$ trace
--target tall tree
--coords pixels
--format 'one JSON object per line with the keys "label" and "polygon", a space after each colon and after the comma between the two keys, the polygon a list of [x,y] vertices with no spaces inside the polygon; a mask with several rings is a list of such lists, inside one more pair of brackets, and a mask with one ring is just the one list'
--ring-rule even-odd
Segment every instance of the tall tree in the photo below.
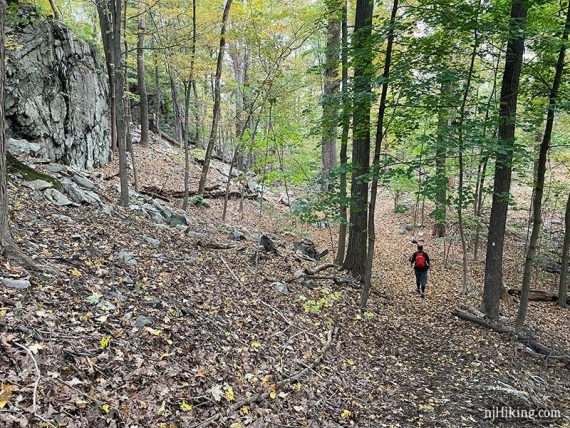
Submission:
{"label": "tall tree", "polygon": [[342,6],[341,43],[341,63],[342,71],[341,75],[342,93],[342,110],[341,121],[342,127],[340,153],[340,164],[341,168],[340,179],[340,193],[339,197],[340,201],[340,216],[341,222],[339,227],[338,248],[335,260],[336,265],[342,265],[345,257],[346,247],[347,213],[347,205],[346,201],[347,193],[347,175],[344,169],[348,161],[347,151],[350,126],[350,100],[348,86],[348,1],[344,0]]}
{"label": "tall tree", "polygon": [[569,193],[566,206],[565,215],[565,230],[561,262],[561,272],[559,285],[558,304],[561,307],[566,307],[567,303],[568,277],[568,268],[570,261],[570,193]]}
{"label": "tall tree", "polygon": [[386,109],[386,104],[390,75],[391,62],[394,40],[394,29],[398,7],[398,0],[394,0],[389,25],[383,75],[382,76],[382,86],[379,109],[376,132],[373,165],[373,173],[371,185],[370,207],[368,217],[368,246],[366,260],[366,267],[364,285],[362,289],[360,304],[361,309],[365,309],[371,286],[371,282],[373,261],[375,253],[375,212],[380,169],[380,153],[385,131],[384,120]]}
{"label": "tall tree", "polygon": [[340,18],[341,4],[340,0],[327,0],[325,4],[327,16],[327,32],[325,56],[323,95],[322,103],[323,107],[322,120],[321,158],[323,175],[324,177],[329,169],[336,167],[336,149],[338,114],[338,104],[337,95],[339,88],[338,70],[339,60],[339,50],[341,26]]}
{"label": "tall tree", "polygon": [[343,267],[355,274],[363,275],[366,267],[368,199],[368,179],[370,159],[370,112],[372,97],[371,83],[373,75],[372,21],[373,17],[374,4],[373,0],[357,0],[354,32],[352,38],[353,66],[354,70],[353,97],[353,142],[350,217],[348,248]]}
{"label": "tall tree", "polygon": [[232,0],[226,0],[222,18],[222,25],[220,33],[220,39],[214,83],[214,99],[212,125],[211,131],[207,147],[203,166],[199,183],[198,192],[199,195],[203,195],[209,169],[212,154],[216,139],[216,137],[220,115],[220,105],[221,101],[220,86],[225,45],[225,36],[228,18],[232,2]]}
{"label": "tall tree", "polygon": [[129,188],[127,162],[127,115],[125,95],[125,81],[122,51],[122,0],[97,0],[96,4],[101,28],[102,38],[108,47],[104,50],[108,68],[111,72],[109,84],[113,94],[115,102],[115,122],[118,148],[119,153],[120,197],[120,201],[123,206],[128,206],[129,200]]}
{"label": "tall tree", "polygon": [[437,139],[436,152],[436,168],[435,177],[437,189],[436,198],[435,222],[433,232],[434,237],[438,238],[446,236],[446,228],[447,218],[446,214],[448,178],[446,169],[447,147],[448,143],[450,115],[449,107],[445,106],[452,92],[452,86],[449,81],[445,81],[441,85],[440,93],[443,106],[439,108],[438,113]]}
{"label": "tall tree", "polygon": [[[528,300],[533,267],[537,249],[537,244],[542,222],[542,201],[543,197],[546,168],[546,162],[552,136],[556,104],[558,99],[560,86],[564,70],[565,60],[565,56],[570,28],[570,3],[569,1],[556,67],[554,80],[550,90],[545,129],[540,146],[539,153],[534,190],[532,230],[526,255],[521,292],[521,297],[516,322],[517,327],[521,327],[524,323],[528,307]],[[562,266],[562,270],[567,270],[567,266]]]}
{"label": "tall tree", "polygon": [[138,30],[137,55],[137,68],[138,90],[140,101],[140,117],[141,135],[140,142],[142,146],[146,147],[149,145],[149,141],[148,96],[145,77],[145,64],[144,60],[145,40],[146,25],[145,14],[145,3],[141,0],[140,3],[140,12]]}
{"label": "tall tree", "polygon": [[493,320],[498,320],[502,286],[503,268],[503,252],[507,214],[510,196],[512,169],[511,163],[513,156],[515,137],[515,125],[520,76],[524,51],[524,47],[527,7],[527,0],[513,0],[512,4],[505,64],[503,75],[500,99],[500,120],[498,136],[498,145],[495,156],[495,169],[492,206],[488,234],[483,302],[486,316]]}

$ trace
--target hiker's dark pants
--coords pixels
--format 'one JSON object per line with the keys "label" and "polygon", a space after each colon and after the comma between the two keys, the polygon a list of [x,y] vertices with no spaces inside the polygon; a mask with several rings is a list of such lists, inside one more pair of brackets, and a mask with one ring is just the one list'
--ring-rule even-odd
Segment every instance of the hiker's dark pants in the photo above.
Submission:
{"label": "hiker's dark pants", "polygon": [[417,287],[419,290],[421,285],[421,291],[424,292],[427,285],[427,278],[428,274],[427,270],[423,271],[421,271],[415,270],[416,282]]}

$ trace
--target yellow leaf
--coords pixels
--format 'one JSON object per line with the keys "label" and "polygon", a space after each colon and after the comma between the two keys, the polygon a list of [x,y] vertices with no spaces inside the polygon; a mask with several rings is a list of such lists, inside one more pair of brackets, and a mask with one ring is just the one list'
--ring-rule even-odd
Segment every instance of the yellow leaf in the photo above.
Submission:
{"label": "yellow leaf", "polygon": [[232,387],[228,387],[225,392],[225,396],[228,401],[232,401],[234,398],[234,394],[233,389]]}
{"label": "yellow leaf", "polygon": [[185,401],[183,401],[180,405],[180,409],[184,412],[188,412],[192,410],[192,405],[191,405]]}
{"label": "yellow leaf", "polygon": [[70,272],[70,273],[72,276],[77,278],[82,276],[81,272],[76,268],[73,268]]}
{"label": "yellow leaf", "polygon": [[243,428],[243,424],[242,426],[241,422],[235,422],[230,425],[230,428]]}
{"label": "yellow leaf", "polygon": [[269,387],[269,382],[270,378],[269,375],[267,375],[263,378],[262,382],[262,386],[266,388]]}
{"label": "yellow leaf", "polygon": [[162,401],[161,405],[156,411],[157,414],[160,415],[164,414],[165,412],[165,401]]}
{"label": "yellow leaf", "polygon": [[419,410],[424,410],[430,412],[434,412],[434,407],[430,405],[424,404],[420,404],[419,406]]}
{"label": "yellow leaf", "polygon": [[243,406],[240,410],[240,412],[244,415],[245,415],[249,414],[249,410],[247,406]]}
{"label": "yellow leaf", "polygon": [[158,336],[161,334],[161,330],[154,329],[150,327],[146,326],[143,328],[148,332],[153,335]]}
{"label": "yellow leaf", "polygon": [[297,382],[298,383],[293,384],[293,387],[298,391],[300,391],[302,386],[301,384]]}
{"label": "yellow leaf", "polygon": [[345,409],[341,414],[341,418],[347,420],[345,419],[349,419],[351,415],[351,412],[349,410]]}
{"label": "yellow leaf", "polygon": [[2,388],[0,391],[0,409],[4,408],[6,405],[11,399],[12,395],[12,391],[18,390],[18,386],[6,384],[2,384]]}
{"label": "yellow leaf", "polygon": [[100,346],[102,350],[106,349],[110,342],[111,338],[111,336],[106,336],[102,338],[100,342]]}
{"label": "yellow leaf", "polygon": [[101,407],[101,409],[107,413],[109,412],[110,408],[109,404],[103,404]]}
{"label": "yellow leaf", "polygon": [[273,400],[274,399],[277,397],[277,388],[275,384],[274,383],[271,387],[272,391],[271,390],[270,396]]}
{"label": "yellow leaf", "polygon": [[0,310],[0,319],[4,318],[7,312],[7,309],[2,309],[4,310]]}
{"label": "yellow leaf", "polygon": [[260,347],[261,349],[261,344],[257,341],[255,341],[251,343],[251,346],[254,350],[259,351]]}

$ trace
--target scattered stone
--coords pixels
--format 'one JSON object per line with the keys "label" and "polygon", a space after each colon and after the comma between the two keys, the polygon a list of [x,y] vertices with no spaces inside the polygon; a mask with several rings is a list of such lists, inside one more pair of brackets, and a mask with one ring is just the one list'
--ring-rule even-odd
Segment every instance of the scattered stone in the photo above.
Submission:
{"label": "scattered stone", "polygon": [[35,191],[31,193],[31,197],[33,201],[39,202],[43,201],[45,199],[42,193],[38,191]]}
{"label": "scattered stone", "polygon": [[80,186],[73,182],[67,179],[61,181],[64,188],[70,197],[76,202],[81,203],[85,203],[99,207],[103,205],[101,200],[98,194],[94,192],[87,190],[83,190]]}
{"label": "scattered stone", "polygon": [[100,301],[97,305],[96,307],[105,310],[109,310],[114,311],[116,308],[116,306],[112,303],[108,301],[104,300],[106,301]]}
{"label": "scattered stone", "polygon": [[57,190],[53,188],[49,188],[44,191],[44,196],[51,202],[58,206],[65,206],[74,205],[74,203],[63,194]]}
{"label": "scattered stone", "polygon": [[279,252],[276,246],[271,238],[265,234],[262,234],[260,238],[260,245],[263,247],[265,251],[274,253],[279,255]]}
{"label": "scattered stone", "polygon": [[35,180],[28,182],[24,182],[23,185],[35,191],[41,191],[53,187],[53,184],[43,180],[37,179],[39,180]]}
{"label": "scattered stone", "polygon": [[182,226],[187,227],[189,222],[188,221],[186,217],[187,216],[174,214],[168,219],[168,223],[172,226]]}
{"label": "scattered stone", "polygon": [[53,216],[53,218],[61,221],[68,222],[73,222],[73,219],[67,215],[57,214]]}
{"label": "scattered stone", "polygon": [[75,241],[81,241],[82,237],[80,234],[73,234],[72,236],[71,234],[71,239]]}
{"label": "scattered stone", "polygon": [[135,324],[137,328],[141,329],[144,327],[152,324],[152,321],[145,316],[141,315],[137,317],[135,321]]}
{"label": "scattered stone", "polygon": [[231,232],[230,233],[230,238],[233,240],[238,241],[245,240],[247,239],[243,232],[237,228],[233,228]]}
{"label": "scattered stone", "polygon": [[143,238],[145,242],[149,243],[152,247],[158,247],[159,243],[160,245],[160,240],[153,238],[149,236],[144,236]]}
{"label": "scattered stone", "polygon": [[318,286],[315,280],[310,278],[305,280],[304,279],[303,284],[304,286],[310,289],[314,289],[318,288]]}
{"label": "scattered stone", "polygon": [[77,184],[82,187],[87,189],[92,190],[96,188],[96,185],[90,180],[78,174],[76,174],[72,176],[72,180]]}
{"label": "scattered stone", "polygon": [[278,201],[280,203],[286,206],[291,206],[292,201],[291,200],[290,198],[286,193],[282,193],[279,198]]}
{"label": "scattered stone", "polygon": [[122,283],[126,285],[133,285],[134,283],[134,282],[130,276],[128,275],[123,278]]}
{"label": "scattered stone", "polygon": [[300,241],[294,241],[293,246],[294,250],[299,254],[309,258],[313,260],[318,260],[328,253],[328,249],[321,252],[317,250],[314,242],[305,238],[304,240]]}
{"label": "scattered stone", "polygon": [[276,292],[277,291],[280,293],[285,294],[289,294],[291,290],[290,290],[288,285],[284,283],[280,282],[276,282],[271,285],[275,288]]}
{"label": "scattered stone", "polygon": [[188,228],[187,228],[185,232],[185,233],[189,238],[194,239],[201,239],[205,237],[206,235],[202,233],[193,231]]}
{"label": "scattered stone", "polygon": [[408,231],[413,231],[414,229],[414,228],[413,224],[406,224],[404,227],[405,230]]}
{"label": "scattered stone", "polygon": [[64,172],[68,171],[67,170],[66,166],[56,163],[52,163],[48,165],[47,164],[46,169],[50,172],[56,174]]}
{"label": "scattered stone", "polygon": [[398,232],[400,235],[404,235],[408,233],[404,228],[400,228],[398,231]]}
{"label": "scattered stone", "polygon": [[318,229],[325,229],[328,227],[328,223],[324,221],[319,221],[312,223],[312,226]]}
{"label": "scattered stone", "polygon": [[24,289],[29,288],[31,284],[29,280],[16,279],[6,278],[0,278],[0,280],[3,284],[6,287],[14,289]]}
{"label": "scattered stone", "polygon": [[136,266],[137,262],[134,256],[131,252],[122,251],[118,253],[118,259],[123,263],[128,266]]}

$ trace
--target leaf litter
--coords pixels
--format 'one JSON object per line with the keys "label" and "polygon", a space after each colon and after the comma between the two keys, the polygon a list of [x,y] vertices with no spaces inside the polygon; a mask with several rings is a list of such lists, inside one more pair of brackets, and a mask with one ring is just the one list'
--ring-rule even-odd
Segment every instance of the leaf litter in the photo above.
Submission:
{"label": "leaf litter", "polygon": [[[375,264],[374,287],[366,313],[358,311],[358,290],[324,279],[313,289],[296,282],[288,284],[289,293],[280,293],[271,284],[288,282],[297,271],[317,265],[295,256],[292,241],[309,235],[319,247],[332,250],[322,264],[334,257],[329,232],[294,223],[282,206],[268,202],[261,218],[257,203],[245,200],[243,217],[239,212],[239,200],[230,200],[228,224],[240,228],[248,239],[222,250],[201,245],[182,229],[161,225],[117,205],[111,217],[90,206],[59,208],[47,203],[34,201],[22,186],[10,185],[14,221],[21,246],[50,268],[41,274],[29,273],[4,262],[0,267],[1,277],[28,277],[33,287],[25,290],[3,289],[0,310],[0,425],[21,426],[105,427],[110,426],[296,426],[307,427],[366,426],[494,426],[498,423],[485,418],[484,410],[502,406],[518,408],[539,407],[561,410],[565,416],[551,423],[562,427],[570,408],[569,368],[531,355],[509,339],[453,318],[452,313],[460,301],[476,306],[478,298],[460,296],[460,265],[444,269],[442,243],[432,240],[426,248],[434,261],[426,300],[417,299],[412,272],[406,265],[412,234],[399,235],[400,224],[410,220],[405,214],[395,215],[385,194],[378,210],[379,242]],[[183,173],[176,155],[160,149],[138,149],[137,156],[142,183],[179,191]],[[531,302],[530,321],[540,338],[560,350],[570,352],[569,314],[550,305]],[[219,243],[228,243],[232,227],[221,226],[221,200],[213,199],[209,208],[190,207],[191,229]],[[261,233],[270,233],[282,255],[260,253],[257,263],[252,261]],[[100,192],[110,201],[118,199],[111,181],[99,180]],[[471,266],[472,281],[481,289],[483,265]],[[155,165],[158,155],[171,172],[166,181]],[[137,263],[123,263],[119,253],[129,252]],[[505,306],[505,316],[513,316],[517,306],[512,302]],[[22,346],[32,354],[42,376],[37,379],[33,362]],[[193,165],[191,184],[199,175],[199,165]],[[37,380],[37,409],[33,409],[34,385]],[[510,268],[505,275],[516,280],[519,273]],[[110,165],[101,175],[110,175],[116,165]]]}

